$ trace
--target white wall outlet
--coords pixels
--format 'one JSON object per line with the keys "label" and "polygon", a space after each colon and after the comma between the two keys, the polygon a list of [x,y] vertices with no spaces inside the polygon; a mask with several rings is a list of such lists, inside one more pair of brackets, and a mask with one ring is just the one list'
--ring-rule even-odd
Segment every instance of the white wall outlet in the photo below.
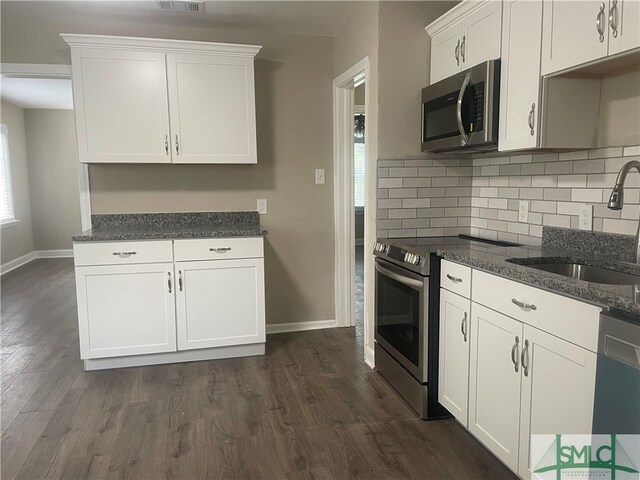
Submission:
{"label": "white wall outlet", "polygon": [[323,169],[316,169],[315,172],[315,184],[325,184],[325,170]]}
{"label": "white wall outlet", "polygon": [[579,213],[579,230],[587,230],[591,231],[593,228],[593,205],[581,205]]}
{"label": "white wall outlet", "polygon": [[257,202],[257,209],[258,213],[262,215],[266,215],[268,210],[267,207],[267,200],[265,199],[258,199]]}
{"label": "white wall outlet", "polygon": [[529,201],[527,200],[520,200],[519,205],[518,219],[519,221],[524,223],[528,222],[529,208]]}

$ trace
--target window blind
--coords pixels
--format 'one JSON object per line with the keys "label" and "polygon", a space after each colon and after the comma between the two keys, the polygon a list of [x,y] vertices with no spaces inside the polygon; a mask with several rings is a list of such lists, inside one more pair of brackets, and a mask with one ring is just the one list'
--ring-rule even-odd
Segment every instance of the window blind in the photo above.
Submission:
{"label": "window blind", "polygon": [[358,207],[364,207],[365,191],[365,143],[354,143],[354,162],[355,206]]}
{"label": "window blind", "polygon": [[0,176],[0,186],[1,190],[0,195],[0,224],[15,220],[12,188],[8,142],[8,130],[5,124],[0,124]]}

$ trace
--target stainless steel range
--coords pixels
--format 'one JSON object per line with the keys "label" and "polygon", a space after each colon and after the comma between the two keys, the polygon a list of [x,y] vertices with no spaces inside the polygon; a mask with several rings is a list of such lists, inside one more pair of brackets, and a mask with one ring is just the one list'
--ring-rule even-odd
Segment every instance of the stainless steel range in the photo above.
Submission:
{"label": "stainless steel range", "polygon": [[437,402],[439,317],[439,296],[440,260],[435,253],[440,248],[463,248],[477,241],[505,246],[514,246],[503,242],[488,241],[461,236],[457,237],[438,237],[387,239],[379,240],[374,246],[376,275],[375,284],[375,358],[376,368],[393,386],[422,418],[429,419],[448,416],[448,411]]}

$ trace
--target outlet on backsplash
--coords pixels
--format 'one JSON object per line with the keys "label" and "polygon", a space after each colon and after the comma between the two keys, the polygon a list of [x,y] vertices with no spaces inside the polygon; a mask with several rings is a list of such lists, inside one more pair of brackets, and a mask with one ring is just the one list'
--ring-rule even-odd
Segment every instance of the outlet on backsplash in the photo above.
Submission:
{"label": "outlet on backsplash", "polygon": [[529,201],[525,200],[521,200],[519,203],[519,213],[518,218],[519,222],[527,223],[528,222],[529,212]]}
{"label": "outlet on backsplash", "polygon": [[581,205],[579,212],[579,230],[587,230],[591,231],[593,228],[593,205]]}

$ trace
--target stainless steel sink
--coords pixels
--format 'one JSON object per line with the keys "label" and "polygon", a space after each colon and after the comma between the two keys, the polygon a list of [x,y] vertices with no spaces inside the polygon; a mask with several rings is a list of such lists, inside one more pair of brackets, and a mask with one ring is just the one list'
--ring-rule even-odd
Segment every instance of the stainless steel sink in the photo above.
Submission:
{"label": "stainless steel sink", "polygon": [[517,263],[531,268],[553,273],[567,277],[594,283],[617,285],[633,285],[640,284],[640,275],[635,275],[591,266],[577,263],[552,263],[530,264],[515,261],[512,263]]}

